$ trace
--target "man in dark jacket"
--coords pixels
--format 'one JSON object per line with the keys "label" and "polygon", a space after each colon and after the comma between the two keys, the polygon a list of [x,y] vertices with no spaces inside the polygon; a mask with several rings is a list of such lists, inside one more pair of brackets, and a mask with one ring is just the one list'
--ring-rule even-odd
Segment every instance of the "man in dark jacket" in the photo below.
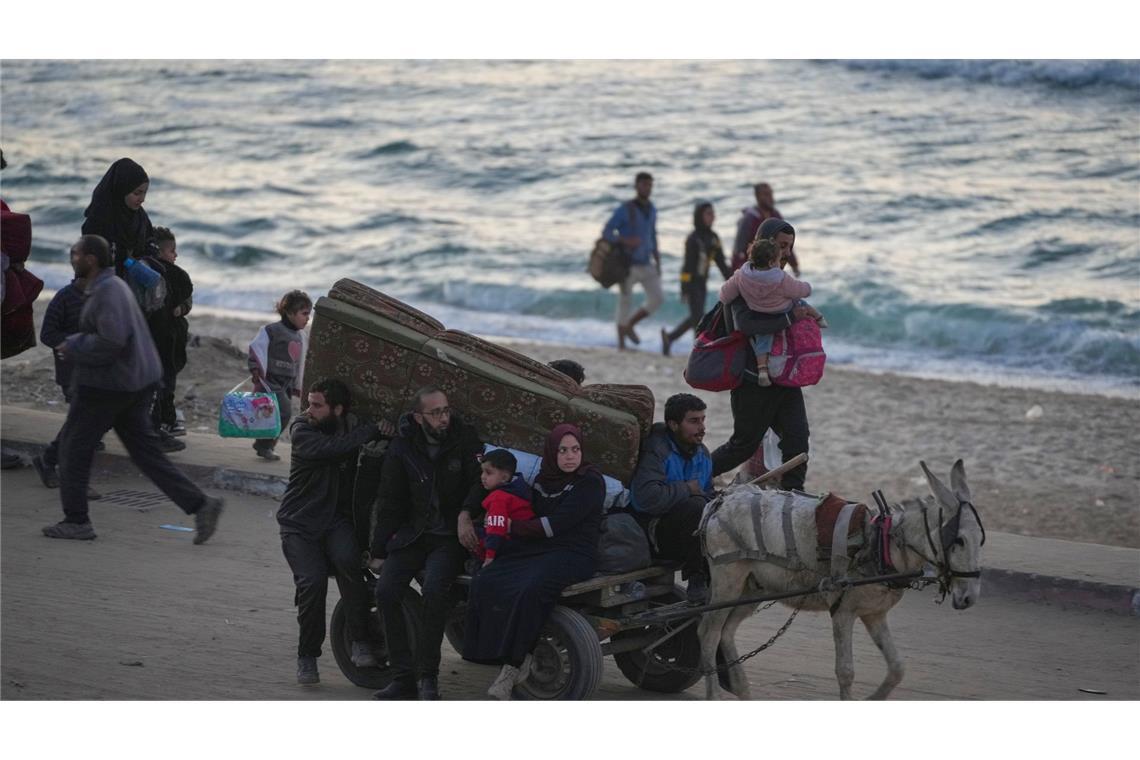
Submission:
{"label": "man in dark jacket", "polygon": [[[57,346],[79,330],[79,318],[83,303],[83,283],[76,279],[59,290],[51,300],[44,314],[40,334],[40,342],[46,346]],[[46,488],[58,488],[60,484],[57,469],[59,462],[59,445],[65,430],[61,427],[55,438],[45,448],[42,454],[33,457],[32,462]],[[63,360],[57,351],[53,354],[56,382],[59,386],[66,402],[70,405],[72,398],[70,387],[72,369],[69,363]],[[99,499],[100,495],[88,486],[87,496],[89,500]],[[96,449],[102,449],[101,440]]]}
{"label": "man in dark jacket", "polygon": [[96,443],[113,427],[137,467],[186,513],[194,515],[197,533],[193,542],[202,545],[215,531],[224,504],[221,499],[208,496],[170,463],[160,449],[149,418],[149,406],[162,371],[145,319],[128,284],[114,275],[114,261],[107,241],[97,235],[84,235],[71,249],[70,259],[77,278],[84,283],[84,305],[81,311],[78,330],[53,349],[73,365],[72,386],[73,395],[60,448],[61,498],[65,520],[42,529],[49,538],[90,540],[97,537],[90,521],[86,494]]}
{"label": "man in dark jacket", "polygon": [[704,445],[706,403],[692,394],[682,393],[668,398],[665,407],[665,423],[655,423],[642,447],[638,464],[631,481],[631,502],[639,522],[646,530],[654,557],[682,561],[682,576],[688,579],[687,595],[690,601],[704,601],[708,594],[708,576],[698,537],[694,536],[706,503],[713,496],[711,455]]}
{"label": "man in dark jacket", "polygon": [[[438,678],[441,646],[447,617],[452,604],[451,588],[468,555],[457,538],[459,512],[467,500],[479,497],[480,456],[484,448],[475,430],[453,414],[444,391],[430,385],[416,392],[413,410],[400,420],[399,434],[390,447],[383,467],[376,506],[376,525],[372,541],[370,567],[380,573],[375,592],[383,620],[394,679],[389,686],[373,695],[377,699],[439,699]],[[425,572],[421,585],[423,600],[423,621],[413,656],[401,604],[411,579],[420,571]]]}
{"label": "man in dark jacket", "polygon": [[289,480],[278,513],[283,552],[295,578],[299,631],[297,683],[314,684],[319,682],[317,663],[325,637],[326,601],[330,566],[346,606],[348,630],[352,640],[351,659],[358,668],[376,666],[367,635],[368,594],[364,581],[361,554],[354,537],[353,514],[353,488],[361,445],[395,433],[390,422],[358,424],[348,414],[351,403],[350,389],[338,379],[325,379],[313,384],[309,390],[307,411],[291,424],[291,463]]}

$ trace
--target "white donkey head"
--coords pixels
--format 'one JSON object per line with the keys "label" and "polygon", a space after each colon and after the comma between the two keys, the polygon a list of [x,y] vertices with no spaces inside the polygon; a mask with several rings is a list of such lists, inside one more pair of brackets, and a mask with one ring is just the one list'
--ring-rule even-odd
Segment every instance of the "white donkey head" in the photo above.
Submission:
{"label": "white donkey head", "polygon": [[980,593],[981,550],[985,540],[985,531],[972,500],[965,473],[963,461],[959,458],[951,468],[949,488],[928,469],[925,462],[919,462],[938,505],[937,515],[929,508],[931,518],[927,532],[938,566],[938,570],[944,593],[949,589],[954,609],[967,609],[976,602]]}

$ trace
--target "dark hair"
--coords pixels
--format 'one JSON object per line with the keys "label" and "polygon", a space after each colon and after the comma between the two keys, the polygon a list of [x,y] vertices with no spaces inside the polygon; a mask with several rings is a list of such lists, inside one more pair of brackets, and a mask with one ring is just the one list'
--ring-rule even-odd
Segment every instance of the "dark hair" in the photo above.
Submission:
{"label": "dark hair", "polygon": [[652,174],[642,171],[644,172],[638,172],[635,177],[635,184],[640,182],[644,180],[648,180],[652,181],[653,179]]}
{"label": "dark hair", "polygon": [[175,242],[175,237],[171,230],[166,227],[159,226],[154,228],[154,235],[156,243],[171,242]]}
{"label": "dark hair", "polygon": [[312,302],[309,296],[304,291],[298,290],[292,290],[285,294],[277,303],[275,309],[280,316],[285,317],[305,308],[312,308]]}
{"label": "dark hair", "polygon": [[321,393],[331,410],[338,406],[343,406],[343,412],[347,413],[351,407],[352,397],[349,387],[342,381],[336,378],[323,378],[312,384],[309,389],[309,393]]}
{"label": "dark hair", "polygon": [[578,362],[568,359],[558,359],[548,363],[549,367],[569,377],[580,385],[584,382],[585,376],[584,368]]}
{"label": "dark hair", "polygon": [[413,395],[413,411],[418,412],[423,411],[423,400],[429,395],[437,393],[445,393],[440,387],[435,385],[427,385],[418,389]]}
{"label": "dark hair", "polygon": [[704,411],[708,407],[700,398],[688,393],[679,393],[668,398],[665,404],[665,420],[680,423],[690,411]]}
{"label": "dark hair", "polygon": [[766,182],[758,182],[753,187],[754,193],[758,192],[762,189],[767,189],[771,192],[772,188],[770,184]]}
{"label": "dark hair", "polygon": [[773,238],[761,238],[757,237],[752,243],[747,250],[749,260],[755,268],[767,268],[774,264],[778,264],[779,249]]}
{"label": "dark hair", "polygon": [[503,471],[513,475],[517,469],[517,459],[509,450],[499,448],[489,451],[482,456],[482,462],[489,465],[495,469]]}
{"label": "dark hair", "polygon": [[114,262],[110,247],[106,239],[99,235],[89,234],[80,237],[77,243],[85,255],[90,255],[95,257],[100,268],[104,269],[113,266]]}
{"label": "dark hair", "polygon": [[712,203],[707,201],[700,201],[694,206],[693,221],[693,225],[695,229],[700,229],[705,227],[703,220],[703,214],[705,209],[713,209],[714,207]]}

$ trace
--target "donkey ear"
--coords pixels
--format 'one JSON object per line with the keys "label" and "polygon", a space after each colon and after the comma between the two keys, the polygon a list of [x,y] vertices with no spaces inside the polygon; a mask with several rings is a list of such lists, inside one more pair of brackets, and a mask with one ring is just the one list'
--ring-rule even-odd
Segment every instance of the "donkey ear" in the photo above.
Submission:
{"label": "donkey ear", "polygon": [[959,501],[972,502],[969,487],[967,483],[963,460],[959,458],[953,466],[950,475],[951,487],[955,496]]}
{"label": "donkey ear", "polygon": [[932,493],[941,503],[948,507],[957,505],[957,500],[953,494],[928,468],[924,461],[920,461],[920,465],[925,475]]}

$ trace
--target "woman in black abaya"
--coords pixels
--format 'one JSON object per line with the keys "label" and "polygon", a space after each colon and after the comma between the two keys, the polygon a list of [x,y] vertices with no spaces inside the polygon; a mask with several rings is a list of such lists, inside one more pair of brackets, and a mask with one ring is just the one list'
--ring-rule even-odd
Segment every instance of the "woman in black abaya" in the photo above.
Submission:
{"label": "woman in black abaya", "polygon": [[113,163],[93,191],[91,201],[84,213],[83,234],[96,234],[105,238],[113,249],[116,275],[123,277],[125,273],[125,261],[132,257],[137,258],[158,253],[154,238],[154,229],[146,212],[142,207],[149,187],[149,178],[145,170],[130,158],[121,158]]}
{"label": "woman in black abaya", "polygon": [[565,424],[555,427],[546,439],[541,469],[532,488],[534,519],[512,523],[510,539],[492,563],[478,572],[471,583],[464,633],[463,658],[477,663],[502,665],[501,671],[487,693],[499,699],[509,699],[514,685],[525,679],[529,671],[529,654],[564,588],[593,576],[606,485],[599,470],[584,462],[581,432],[573,425]]}

